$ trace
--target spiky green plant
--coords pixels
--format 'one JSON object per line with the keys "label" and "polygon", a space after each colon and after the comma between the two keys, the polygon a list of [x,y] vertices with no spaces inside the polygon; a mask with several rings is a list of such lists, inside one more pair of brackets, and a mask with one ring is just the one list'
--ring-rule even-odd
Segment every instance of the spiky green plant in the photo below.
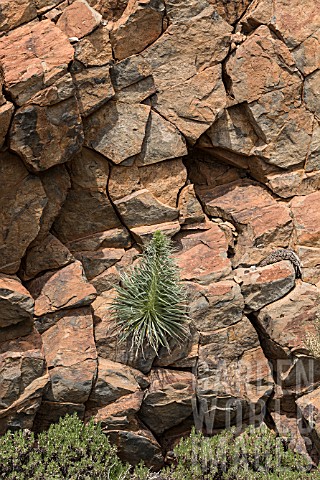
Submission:
{"label": "spiky green plant", "polygon": [[179,270],[172,256],[173,248],[170,240],[161,231],[156,231],[146,248],[138,265],[134,267],[130,274],[123,274],[121,285],[117,287],[117,295],[113,303],[112,309],[120,331],[120,341],[131,339],[131,347],[137,356],[140,350],[144,354],[144,345],[149,344],[157,353],[161,345],[170,350],[169,342],[171,338],[177,342],[183,341],[187,334],[186,321],[187,321],[186,294],[179,277]]}

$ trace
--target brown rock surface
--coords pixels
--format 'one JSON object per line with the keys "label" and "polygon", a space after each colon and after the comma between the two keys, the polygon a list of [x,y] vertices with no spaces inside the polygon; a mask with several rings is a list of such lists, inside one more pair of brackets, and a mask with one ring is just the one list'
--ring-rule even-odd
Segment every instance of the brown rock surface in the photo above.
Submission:
{"label": "brown rock surface", "polygon": [[77,0],[66,8],[56,24],[68,37],[74,37],[81,38],[89,34],[97,27],[98,27],[103,17],[96,11],[84,0]]}
{"label": "brown rock surface", "polygon": [[39,178],[28,173],[21,160],[16,156],[8,152],[0,152],[0,182],[1,186],[0,201],[0,271],[9,274],[16,273],[19,268],[21,259],[25,253],[27,248],[37,235],[40,229],[40,220],[47,201],[45,192]]}
{"label": "brown rock surface", "polygon": [[2,435],[10,425],[20,426],[22,428],[31,428],[36,412],[40,405],[43,390],[48,381],[45,369],[45,359],[42,350],[41,336],[35,330],[30,334],[18,339],[6,341],[0,343],[0,374],[1,382],[0,405],[0,430]]}
{"label": "brown rock surface", "polygon": [[18,277],[0,274],[0,326],[1,328],[24,321],[32,319],[34,308],[34,301],[29,292],[21,283]]}
{"label": "brown rock surface", "polygon": [[[67,38],[49,19],[44,21],[23,26],[16,29],[7,36],[0,38],[0,63],[2,67],[5,87],[18,105],[22,105],[43,88],[50,85],[67,72],[68,63],[73,59],[74,51]],[[28,47],[32,44],[33,48]]]}
{"label": "brown rock surface", "polygon": [[185,186],[180,192],[178,203],[179,215],[179,222],[186,225],[203,222],[205,219],[205,215],[202,208],[200,203],[196,196],[195,192],[194,185],[190,184]]}
{"label": "brown rock surface", "polygon": [[214,330],[228,326],[238,322],[242,319],[242,313],[244,306],[244,302],[239,285],[230,280],[221,280],[223,281],[211,283],[208,285],[201,285],[194,283],[188,284],[189,294],[189,314],[198,331],[204,332]]}
{"label": "brown rock surface", "polygon": [[106,26],[100,25],[98,28],[75,44],[75,58],[87,67],[99,66],[103,66],[112,63],[112,49],[109,37],[109,31]]}
{"label": "brown rock surface", "polygon": [[160,434],[173,426],[177,425],[191,415],[192,411],[192,398],[194,394],[194,377],[192,373],[188,372],[178,372],[171,369],[153,369],[148,377],[150,385],[144,397],[139,415],[143,422],[156,434]]}
{"label": "brown rock surface", "polygon": [[35,171],[41,171],[70,160],[72,156],[80,151],[83,141],[83,133],[81,119],[76,100],[71,98],[55,105],[44,107],[30,105],[18,109],[14,117],[10,132],[10,148],[14,151],[19,154],[29,168]]}
{"label": "brown rock surface", "polygon": [[114,96],[114,90],[111,81],[108,66],[104,66],[102,67],[95,67],[83,70],[73,75],[76,88],[80,111],[83,116],[87,116],[97,110]]}
{"label": "brown rock surface", "polygon": [[48,272],[41,276],[29,282],[28,287],[35,301],[35,315],[40,316],[64,308],[71,308],[80,307],[92,303],[96,296],[96,292],[93,286],[89,284],[84,274],[82,264],[78,261],[73,263],[62,268],[56,272]]}
{"label": "brown rock surface", "polygon": [[320,203],[320,192],[314,192],[312,194],[300,197],[298,196],[293,199],[291,205],[291,210],[293,215],[293,219],[296,239],[297,244],[305,246],[316,247],[320,247],[320,211],[319,207]]}
{"label": "brown rock surface", "polygon": [[33,242],[28,249],[24,259],[22,268],[20,272],[23,280],[29,280],[46,271],[61,268],[74,261],[74,258],[68,249],[55,237],[49,233],[48,236],[43,238],[42,240]]}
{"label": "brown rock surface", "polygon": [[7,101],[4,105],[0,106],[0,149],[3,145],[5,140],[5,138],[8,132],[11,120],[14,110],[13,104]]}
{"label": "brown rock surface", "polygon": [[120,261],[124,254],[126,250],[118,248],[106,248],[93,252],[77,252],[76,258],[80,260],[82,264],[88,280],[90,280],[100,274],[113,265]]}
{"label": "brown rock surface", "polygon": [[213,281],[219,280],[231,272],[231,265],[230,261],[227,257],[227,242],[224,234],[220,228],[213,223],[211,228],[206,231],[187,233],[183,232],[178,235],[177,239],[182,249],[175,254],[178,266],[181,270],[180,275],[182,280],[195,281],[202,284],[207,284]]}
{"label": "brown rock surface", "polygon": [[91,313],[89,308],[78,309],[80,308],[65,312],[58,322],[42,334],[43,345],[50,376],[50,388],[45,395],[45,399],[50,401],[63,402],[85,403],[88,399],[92,388],[97,366],[97,356],[93,334],[93,322]]}
{"label": "brown rock surface", "polygon": [[134,0],[129,0],[127,7],[120,19],[114,24],[110,34],[111,41],[116,59],[121,60],[134,54],[139,53],[156,40],[161,35],[163,28],[163,18],[165,11],[165,6],[163,0],[141,0],[137,2]]}
{"label": "brown rock surface", "polygon": [[258,184],[246,179],[213,188],[203,186],[196,189],[208,215],[217,216],[230,221],[235,224],[241,233],[236,249],[236,254],[233,260],[235,265],[243,263],[248,265],[258,263],[271,251],[276,247],[288,244],[292,229],[292,225],[288,207],[280,202],[275,201],[271,195]]}
{"label": "brown rock surface", "polygon": [[100,153],[117,164],[121,163],[140,153],[142,148],[142,144],[149,115],[150,107],[146,105],[134,105],[118,102],[110,101],[87,119],[84,124],[85,128],[85,145]]}
{"label": "brown rock surface", "polygon": [[86,406],[89,409],[95,408],[111,404],[120,398],[134,393],[140,390],[139,384],[136,379],[141,373],[122,364],[98,357],[98,371],[96,380]]}
{"label": "brown rock surface", "polygon": [[34,2],[31,0],[18,0],[13,3],[9,0],[2,0],[0,7],[0,32],[6,32],[22,24],[30,21],[37,17],[37,11]]}
{"label": "brown rock surface", "polygon": [[109,165],[105,158],[94,152],[88,149],[83,149],[79,155],[76,155],[70,165],[70,174],[72,186],[70,191],[57,219],[54,224],[54,230],[57,236],[63,243],[72,242],[82,242],[76,249],[91,249],[83,246],[83,242],[90,241],[94,234],[98,234],[97,242],[102,242],[104,233],[108,236],[108,231],[121,226],[117,216],[110,202],[106,193],[106,187],[109,175]]}
{"label": "brown rock surface", "polygon": [[245,301],[245,305],[248,310],[256,311],[261,309],[266,305],[276,301],[285,296],[295,285],[295,272],[292,264],[288,261],[284,261],[263,267],[259,267],[255,270],[237,269],[236,274],[241,284],[241,292]]}

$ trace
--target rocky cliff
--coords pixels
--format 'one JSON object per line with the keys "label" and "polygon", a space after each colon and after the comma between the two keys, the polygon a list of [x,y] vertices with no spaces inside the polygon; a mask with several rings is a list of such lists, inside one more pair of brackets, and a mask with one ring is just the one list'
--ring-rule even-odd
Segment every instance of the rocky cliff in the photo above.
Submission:
{"label": "rocky cliff", "polygon": [[[134,463],[143,458],[148,465],[162,466],[166,450],[194,423],[210,432],[238,422],[263,421],[281,433],[290,429],[294,446],[317,460],[320,453],[320,361],[313,358],[305,345],[306,332],[315,332],[320,283],[320,9],[314,0],[119,0],[47,0],[2,0],[0,7],[0,207],[0,430],[19,428],[43,429],[66,413],[77,412],[81,418],[95,417],[118,446],[122,457]],[[177,249],[176,257],[190,300],[190,338],[185,344],[137,358],[118,339],[109,309],[120,274],[136,262],[140,250],[156,229],[172,237]],[[251,269],[277,248],[293,249],[302,260],[302,279],[297,279],[293,265],[286,260]]]}

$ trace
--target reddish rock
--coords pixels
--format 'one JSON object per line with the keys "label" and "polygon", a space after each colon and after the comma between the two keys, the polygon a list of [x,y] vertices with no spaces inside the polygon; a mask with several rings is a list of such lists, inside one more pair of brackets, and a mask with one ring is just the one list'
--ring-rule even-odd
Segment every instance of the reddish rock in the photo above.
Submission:
{"label": "reddish rock", "polygon": [[113,265],[120,261],[124,254],[126,250],[118,248],[106,248],[98,251],[92,252],[77,252],[75,256],[81,261],[88,280],[90,280],[100,274]]}
{"label": "reddish rock", "polygon": [[201,4],[201,11],[192,10],[190,16],[170,25],[163,35],[152,45],[143,52],[143,56],[151,65],[157,91],[157,96],[154,100],[154,107],[159,113],[172,123],[193,143],[197,140],[202,133],[212,124],[225,105],[226,101],[226,96],[221,76],[221,68],[217,63],[223,60],[227,53],[229,45],[231,28],[221,17],[215,16],[213,8],[206,5]]}
{"label": "reddish rock", "polygon": [[34,311],[34,301],[30,294],[17,277],[0,274],[0,326],[1,328],[24,321],[31,319]]}
{"label": "reddish rock", "polygon": [[301,82],[301,77],[296,71],[294,59],[285,44],[274,35],[270,31],[267,26],[260,26],[255,31],[231,56],[227,63],[227,72],[230,77],[232,84],[232,92],[238,103],[245,101],[250,102],[256,100],[262,95],[275,89],[283,88],[293,84]]}
{"label": "reddish rock", "polygon": [[231,2],[226,2],[223,0],[208,0],[211,5],[215,8],[219,15],[224,19],[230,24],[233,24],[239,20],[246,11],[249,5],[251,4],[252,0],[235,0]]}
{"label": "reddish rock", "polygon": [[109,37],[109,31],[106,26],[100,25],[98,28],[75,44],[75,58],[87,67],[102,66],[111,64],[113,59],[112,54],[112,49]]}
{"label": "reddish rock", "polygon": [[89,34],[97,27],[98,27],[103,17],[96,11],[84,0],[77,0],[67,7],[62,14],[57,23],[57,25],[69,38],[74,37],[81,38]]}
{"label": "reddish rock", "polygon": [[320,247],[320,192],[315,192],[307,196],[295,197],[291,203],[291,208],[295,231],[296,242],[300,245],[314,247]]}
{"label": "reddish rock", "polygon": [[[70,164],[70,174],[72,185],[65,202],[54,224],[54,231],[56,235],[63,243],[67,244],[72,251],[78,250],[91,249],[84,246],[87,242],[97,244],[103,246],[104,238],[107,238],[105,247],[117,246],[117,244],[113,244],[110,235],[113,229],[119,229],[122,227],[106,193],[106,187],[109,175],[109,165],[105,158],[94,152],[88,149],[83,149],[81,153],[75,156]],[[118,231],[121,237],[122,244],[126,239],[122,229]],[[76,242],[77,247],[72,248],[69,242]],[[116,242],[116,236],[113,242]]]}
{"label": "reddish rock", "polygon": [[320,252],[320,248],[307,246],[297,246],[297,253],[300,259],[303,266],[302,273],[302,278],[304,282],[316,284],[320,281],[320,268],[319,264]]}
{"label": "reddish rock", "polygon": [[136,414],[139,410],[142,402],[143,392],[137,392],[120,398],[111,404],[101,408],[87,411],[88,418],[94,414],[94,422],[100,422],[104,432],[107,434],[111,442],[116,445],[118,454],[123,461],[135,465],[142,460],[147,466],[159,469],[163,466],[163,458],[160,446],[150,431],[137,419]]}
{"label": "reddish rock", "polygon": [[61,164],[53,167],[39,174],[45,192],[48,200],[43,212],[41,219],[40,230],[36,241],[46,238],[66,199],[69,190],[71,186],[70,178],[65,165]]}
{"label": "reddish rock", "polygon": [[8,152],[2,152],[0,155],[0,183],[2,186],[0,196],[0,242],[1,246],[0,253],[0,271],[6,273],[12,274],[17,272],[19,268],[20,262],[25,253],[27,248],[37,235],[40,229],[40,222],[43,211],[47,201],[46,195],[40,180],[38,177],[29,174],[22,162],[18,157]]}
{"label": "reddish rock", "polygon": [[182,233],[177,236],[178,243],[182,246],[182,250],[178,251],[175,255],[180,271],[181,280],[195,281],[204,284],[219,280],[231,272],[231,265],[230,261],[227,257],[227,242],[225,236],[219,227],[213,224],[210,230],[193,233]]}
{"label": "reddish rock", "polygon": [[28,167],[35,171],[40,171],[45,170],[55,165],[66,162],[81,149],[83,141],[83,134],[82,125],[77,103],[74,97],[54,105],[46,107],[34,106],[31,105],[18,109],[14,117],[10,132],[10,148],[20,155]]}
{"label": "reddish rock", "polygon": [[315,333],[315,324],[314,322],[317,310],[317,305],[319,301],[319,292],[316,286],[307,283],[299,282],[294,290],[283,298],[263,308],[258,315],[258,320],[264,327],[267,334],[271,337],[273,341],[280,345],[285,349],[306,349],[305,342],[307,332]]}
{"label": "reddish rock", "polygon": [[[137,379],[141,373],[122,364],[98,357],[98,371],[96,380],[86,406],[87,409],[95,408],[111,404],[120,398],[134,393],[140,391],[140,388]],[[149,385],[147,381],[145,385]]]}
{"label": "reddish rock", "polygon": [[165,10],[165,6],[163,0],[144,0],[137,2],[134,0],[129,0],[127,7],[120,19],[113,25],[110,36],[116,59],[120,60],[143,51],[146,47],[152,43],[161,35],[163,27],[163,18]]}
{"label": "reddish rock", "polygon": [[48,272],[41,276],[29,282],[28,287],[35,300],[35,315],[38,316],[64,308],[71,308],[80,307],[92,303],[96,296],[96,292],[93,286],[89,284],[84,274],[82,264],[77,261],[55,272]]}
{"label": "reddish rock", "polygon": [[[43,88],[52,84],[59,78],[67,73],[67,69],[69,62],[73,59],[74,51],[67,38],[50,20],[46,20],[39,22],[25,25],[14,30],[4,37],[0,38],[0,63],[2,67],[5,87],[18,105],[22,105]],[[30,44],[34,46],[31,49]]]}
{"label": "reddish rock", "polygon": [[217,216],[236,224],[240,232],[236,249],[236,253],[233,261],[236,266],[242,263],[251,265],[259,262],[276,247],[288,244],[292,229],[292,223],[288,208],[285,204],[275,201],[271,195],[257,183],[246,179],[213,188],[204,186],[196,189],[198,195],[205,206],[205,210],[208,215]]}
{"label": "reddish rock", "polygon": [[200,203],[195,194],[194,185],[190,184],[185,186],[180,192],[178,203],[179,214],[179,223],[190,225],[188,224],[200,223],[205,220],[205,215],[202,208]]}
{"label": "reddish rock", "polygon": [[197,330],[202,332],[215,330],[239,322],[242,318],[242,311],[244,306],[244,302],[239,285],[229,279],[207,285],[201,285],[194,283],[188,284],[189,314]]}
{"label": "reddish rock", "polygon": [[304,417],[307,421],[311,427],[313,427],[318,436],[320,432],[320,421],[319,414],[320,410],[319,393],[319,388],[316,389],[309,393],[298,398],[296,402],[298,407],[300,410],[300,415]]}
{"label": "reddish rock", "polygon": [[318,69],[320,62],[320,41],[319,30],[308,37],[299,45],[292,51],[296,64],[299,69],[304,75],[308,75],[317,69]]}
{"label": "reddish rock", "polygon": [[27,105],[31,105],[46,106],[53,105],[68,99],[73,96],[74,96],[75,90],[71,74],[67,73],[68,74],[64,75],[48,87],[41,90],[37,93],[29,100],[28,99]]}
{"label": "reddish rock", "polygon": [[156,231],[160,231],[167,236],[171,238],[180,231],[180,225],[179,221],[171,221],[173,222],[162,223],[149,226],[133,227],[130,230],[134,238],[138,245],[144,245],[148,243],[151,239]]}
{"label": "reddish rock", "polygon": [[14,4],[8,0],[2,0],[0,7],[0,32],[6,32],[15,28],[22,24],[29,22],[37,17],[37,11],[34,4],[33,0],[17,0]]}
{"label": "reddish rock", "polygon": [[46,360],[49,369],[50,379],[50,387],[45,395],[45,399],[51,401],[73,403],[84,403],[88,400],[96,373],[97,365],[97,356],[93,334],[93,323],[91,313],[89,308],[82,309],[74,309],[67,312],[62,316],[58,322],[42,334],[42,338]]}
{"label": "reddish rock", "polygon": [[155,112],[151,110],[149,121],[147,127],[145,141],[141,152],[138,156],[137,163],[138,166],[149,165],[169,159],[183,156],[187,154],[187,148],[184,139],[176,128],[169,122]]}
{"label": "reddish rock", "polygon": [[88,3],[99,12],[100,12],[105,19],[114,21],[120,18],[127,5],[128,0],[89,0]]}
{"label": "reddish rock", "polygon": [[48,236],[38,241],[33,242],[28,249],[24,259],[22,269],[20,270],[20,274],[23,280],[29,280],[37,276],[38,274],[43,273],[47,270],[54,270],[65,266],[74,261],[74,258],[68,249],[55,237],[49,233]]}
{"label": "reddish rock", "polygon": [[7,341],[0,343],[0,375],[1,379],[0,408],[0,430],[2,435],[8,427],[14,425],[24,428],[31,428],[36,412],[40,405],[43,391],[48,381],[45,369],[45,361],[42,350],[41,336],[35,330],[30,334],[18,339]]}
{"label": "reddish rock", "polygon": [[255,269],[257,270],[238,269],[235,271],[241,285],[241,292],[244,298],[246,308],[250,311],[258,311],[266,305],[276,301],[285,296],[295,285],[295,272],[292,264],[288,261],[283,261]]}
{"label": "reddish rock", "polygon": [[114,96],[114,90],[111,81],[108,67],[93,67],[95,68],[86,69],[74,74],[73,76],[76,88],[80,111],[83,116],[87,116],[97,110]]}
{"label": "reddish rock", "polygon": [[110,69],[112,81],[116,92],[115,99],[128,103],[139,103],[146,99],[156,92],[156,89],[152,75],[152,69],[149,63],[140,55],[134,55],[112,65],[111,70]]}
{"label": "reddish rock", "polygon": [[14,107],[12,103],[8,102],[7,101],[4,105],[0,106],[0,149],[3,145],[5,140],[5,138],[8,132],[12,116],[14,111]]}
{"label": "reddish rock", "polygon": [[72,252],[83,251],[95,251],[99,249],[108,248],[129,248],[131,245],[131,239],[128,230],[124,227],[119,226],[119,228],[116,228],[102,232],[99,232],[95,234],[89,235],[81,239],[72,241],[67,243],[66,245]]}
{"label": "reddish rock", "polygon": [[319,85],[320,81],[320,70],[318,70],[313,73],[307,77],[304,83],[304,88],[303,92],[304,96],[304,100],[308,109],[312,112],[318,115],[320,114],[320,100],[319,102],[320,89]]}
{"label": "reddish rock", "polygon": [[[283,198],[290,198],[296,195],[307,195],[320,189],[320,172],[318,171],[307,173],[302,169],[292,171],[290,172],[284,172],[273,175],[267,175],[267,185],[275,194],[280,196]],[[312,161],[309,156],[309,168]]]}
{"label": "reddish rock", "polygon": [[119,102],[110,101],[87,119],[84,124],[85,128],[85,144],[89,147],[100,153],[117,164],[121,163],[140,153],[142,148],[142,144],[149,115],[150,107],[146,105],[132,105]]}
{"label": "reddish rock", "polygon": [[143,422],[155,433],[160,434],[173,426],[177,425],[191,415],[192,411],[192,398],[194,394],[195,382],[193,374],[189,372],[184,372],[166,369],[153,369],[148,377],[150,385],[144,397],[139,415]]}

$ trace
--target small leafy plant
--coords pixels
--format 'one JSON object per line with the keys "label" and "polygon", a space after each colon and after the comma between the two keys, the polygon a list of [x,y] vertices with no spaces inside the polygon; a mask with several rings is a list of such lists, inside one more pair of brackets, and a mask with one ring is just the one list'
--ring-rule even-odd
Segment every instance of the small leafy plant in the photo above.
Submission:
{"label": "small leafy plant", "polygon": [[170,339],[180,342],[187,336],[186,322],[188,318],[186,307],[186,294],[179,277],[179,270],[172,256],[173,248],[170,240],[160,231],[156,231],[146,248],[138,265],[134,267],[130,275],[126,274],[122,276],[122,284],[117,287],[117,294],[112,307],[120,332],[120,340],[131,339],[131,347],[137,356],[140,350],[143,354],[144,345],[148,343],[157,353],[161,345],[170,350],[169,343]]}
{"label": "small leafy plant", "polygon": [[116,453],[116,447],[110,445],[108,439],[102,431],[100,425],[94,425],[93,420],[85,425],[76,415],[72,416],[67,415],[56,424],[51,425],[48,431],[40,433],[37,437],[28,430],[13,432],[8,431],[4,436],[0,437],[0,478],[8,480],[86,480],[130,480],[129,466],[122,464]]}

